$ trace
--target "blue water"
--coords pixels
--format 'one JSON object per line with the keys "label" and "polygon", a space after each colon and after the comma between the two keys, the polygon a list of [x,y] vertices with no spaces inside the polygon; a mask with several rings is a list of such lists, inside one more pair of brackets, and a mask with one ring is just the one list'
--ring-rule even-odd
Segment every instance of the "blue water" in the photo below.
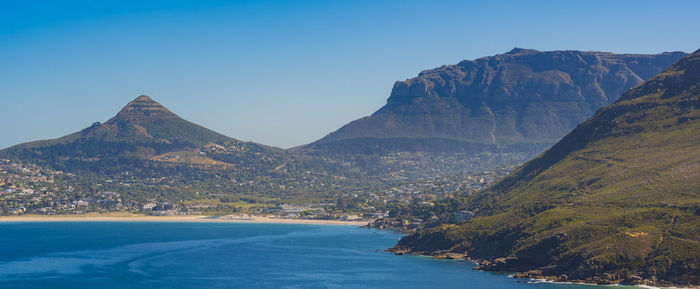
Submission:
{"label": "blue water", "polygon": [[389,232],[346,226],[300,225],[278,224],[98,222],[60,222],[56,223],[0,223],[0,288],[201,288],[440,288],[478,288],[489,289],[512,288],[551,289],[558,288],[575,289],[592,287],[579,285],[529,284],[521,283],[505,275],[471,270],[474,264],[464,261],[435,260],[416,256],[396,256],[382,251],[395,243],[399,235]]}

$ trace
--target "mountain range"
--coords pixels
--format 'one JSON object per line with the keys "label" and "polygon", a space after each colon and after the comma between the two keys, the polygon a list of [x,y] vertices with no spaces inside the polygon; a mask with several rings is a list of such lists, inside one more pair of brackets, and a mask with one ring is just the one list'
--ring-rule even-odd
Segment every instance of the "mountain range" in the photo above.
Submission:
{"label": "mountain range", "polygon": [[194,192],[213,194],[261,194],[275,197],[313,193],[326,194],[362,190],[370,186],[428,177],[453,176],[504,168],[526,161],[543,150],[568,130],[602,106],[617,99],[622,90],[634,86],[684,55],[680,52],[642,55],[571,51],[542,52],[524,49],[515,49],[507,53],[425,71],[416,78],[396,83],[387,104],[371,116],[351,123],[328,136],[307,146],[286,150],[231,138],[184,120],[148,96],[139,96],[106,122],[96,122],[84,129],[60,138],[20,144],[0,151],[0,158],[35,164],[54,170],[72,173],[81,178],[75,185],[96,193],[107,190],[127,193],[139,201],[166,196],[170,201],[192,198]]}
{"label": "mountain range", "polygon": [[459,253],[480,261],[482,270],[521,271],[517,276],[541,278],[545,276],[556,281],[574,280],[609,284],[688,285],[700,283],[700,49],[643,84],[627,91],[615,103],[601,109],[591,118],[583,122],[543,154],[528,162],[492,187],[471,197],[463,208],[475,216],[459,223],[439,225],[402,238],[393,250],[426,254]]}
{"label": "mountain range", "polygon": [[[597,52],[563,51],[543,52],[517,48],[505,54],[481,58],[422,72],[417,78],[396,83],[386,105],[371,116],[352,122],[314,143],[287,151],[250,142],[239,141],[184,120],[147,96],[140,96],[128,104],[114,117],[103,123],[98,122],[80,131],[60,138],[22,144],[0,151],[0,156],[25,160],[63,170],[81,169],[93,172],[115,172],[128,163],[134,169],[156,164],[205,168],[233,168],[250,172],[268,172],[281,166],[286,169],[297,167],[302,171],[310,169],[322,175],[375,177],[396,180],[487,170],[523,162],[546,148],[600,107],[614,101],[622,91],[636,85],[660,71],[684,55],[681,51],[651,55],[617,54]],[[152,170],[150,174],[161,174]]]}

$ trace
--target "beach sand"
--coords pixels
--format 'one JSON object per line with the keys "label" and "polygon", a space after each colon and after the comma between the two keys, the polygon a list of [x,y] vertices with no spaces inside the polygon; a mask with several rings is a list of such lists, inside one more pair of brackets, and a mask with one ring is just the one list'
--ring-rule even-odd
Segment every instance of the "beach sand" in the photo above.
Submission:
{"label": "beach sand", "polygon": [[0,217],[0,222],[98,222],[102,221],[113,222],[194,222],[221,223],[268,223],[291,224],[339,225],[362,226],[367,225],[368,221],[350,221],[328,220],[287,219],[258,216],[243,216],[233,215],[217,217],[198,215],[168,216],[153,216],[130,214],[86,214],[84,215],[36,215],[4,216]]}

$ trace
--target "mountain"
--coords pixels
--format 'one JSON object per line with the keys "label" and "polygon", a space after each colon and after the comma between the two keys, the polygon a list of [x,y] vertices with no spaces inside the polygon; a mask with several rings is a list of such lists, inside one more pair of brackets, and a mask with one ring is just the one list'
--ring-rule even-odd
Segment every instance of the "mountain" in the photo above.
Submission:
{"label": "mountain", "polygon": [[527,163],[489,189],[473,196],[464,208],[476,216],[458,224],[442,224],[402,238],[393,250],[430,254],[446,252],[460,253],[481,261],[481,269],[525,272],[516,275],[531,277],[549,276],[553,280],[579,280],[588,282],[663,285],[700,285],[700,49],[643,84],[625,92],[619,100],[597,112],[595,116],[582,123],[545,153]]}
{"label": "mountain", "polygon": [[540,51],[516,48],[507,53],[459,63],[421,72],[418,77],[395,83],[387,103],[372,115],[353,121],[321,139],[301,148],[308,152],[347,153],[421,152],[540,152],[561,138],[579,123],[591,116],[601,107],[612,103],[625,91],[659,73],[687,54],[678,52],[649,55],[572,51]]}
{"label": "mountain", "polygon": [[0,151],[0,155],[51,164],[66,169],[61,164],[75,164],[79,162],[90,163],[101,163],[106,160],[111,161],[115,159],[149,159],[159,155],[174,151],[189,150],[209,144],[222,144],[226,142],[241,142],[187,121],[181,118],[147,96],[141,95],[129,103],[113,117],[104,123],[96,122],[89,127],[77,132],[55,139],[38,141],[17,145]]}
{"label": "mountain", "polygon": [[129,103],[115,116],[103,124],[96,124],[80,132],[81,136],[88,138],[116,141],[128,139],[142,143],[151,143],[168,144],[172,148],[188,148],[200,146],[211,143],[222,143],[233,139],[182,119],[146,95],[141,95]]}

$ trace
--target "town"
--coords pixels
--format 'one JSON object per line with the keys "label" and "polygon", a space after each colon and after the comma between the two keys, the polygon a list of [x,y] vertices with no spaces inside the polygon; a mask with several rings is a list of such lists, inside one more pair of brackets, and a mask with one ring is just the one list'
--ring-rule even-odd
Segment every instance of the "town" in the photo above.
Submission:
{"label": "town", "polygon": [[293,218],[335,220],[371,220],[387,218],[398,208],[414,205],[425,207],[433,206],[435,201],[474,193],[484,189],[513,170],[516,165],[476,173],[396,182],[392,184],[371,186],[332,193],[285,194],[285,196],[267,196],[253,193],[239,194],[216,192],[191,192],[187,194],[156,194],[172,179],[164,178],[139,178],[127,175],[122,180],[105,179],[98,181],[70,173],[49,169],[38,165],[5,159],[0,160],[0,215],[20,215],[29,214],[52,215],[119,212],[162,216],[183,215],[205,215],[220,216],[238,214],[261,215],[278,218]]}

